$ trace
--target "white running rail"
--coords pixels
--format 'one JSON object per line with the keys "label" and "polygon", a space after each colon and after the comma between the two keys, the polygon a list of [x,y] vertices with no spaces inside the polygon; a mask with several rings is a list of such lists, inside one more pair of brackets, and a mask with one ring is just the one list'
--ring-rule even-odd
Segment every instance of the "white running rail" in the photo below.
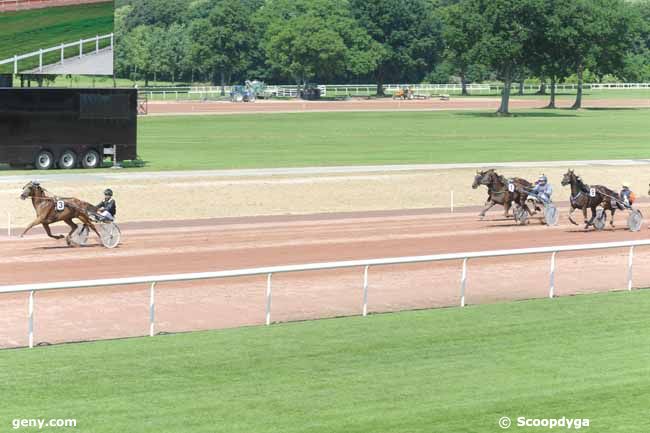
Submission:
{"label": "white running rail", "polygon": [[557,253],[622,248],[628,248],[627,279],[627,289],[632,290],[632,268],[635,247],[650,246],[650,240],[629,241],[530,248],[428,255],[318,263],[284,266],[278,266],[210,272],[91,280],[0,286],[0,293],[29,292],[28,326],[29,332],[28,338],[29,348],[33,347],[34,337],[33,332],[34,326],[34,301],[35,293],[41,291],[65,289],[142,284],[150,284],[149,323],[149,335],[154,336],[155,304],[155,287],[157,283],[180,281],[190,281],[261,275],[267,275],[266,298],[266,324],[271,325],[272,274],[347,268],[363,268],[363,304],[361,310],[364,317],[368,314],[368,268],[389,265],[445,261],[456,260],[462,261],[462,269],[460,283],[460,306],[464,308],[468,271],[468,261],[472,259],[537,254],[550,254],[549,297],[553,299],[555,288],[555,263]]}
{"label": "white running rail", "polygon": [[8,59],[0,60],[0,65],[9,64],[13,63],[14,67],[14,74],[18,74],[18,61],[37,56],[39,57],[39,72],[43,70],[43,55],[51,52],[60,51],[60,64],[64,64],[66,59],[65,54],[65,48],[78,47],[78,54],[74,57],[82,58],[84,54],[83,48],[86,43],[95,42],[94,53],[98,53],[100,49],[99,46],[101,41],[105,39],[110,39],[110,45],[106,47],[113,51],[114,43],[114,33],[101,36],[98,35],[92,38],[84,39],[70,43],[65,44],[63,43],[55,47],[44,49],[40,49],[37,51],[21,55],[15,55]]}

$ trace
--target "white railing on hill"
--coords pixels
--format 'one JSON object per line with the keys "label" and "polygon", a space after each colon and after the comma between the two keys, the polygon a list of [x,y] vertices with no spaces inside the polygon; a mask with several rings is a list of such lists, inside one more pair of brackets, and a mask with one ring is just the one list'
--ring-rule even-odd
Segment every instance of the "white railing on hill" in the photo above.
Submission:
{"label": "white railing on hill", "polygon": [[634,248],[638,246],[650,246],[650,240],[631,241],[531,248],[442,254],[388,258],[330,262],[284,266],[277,266],[212,272],[120,278],[92,280],[0,286],[0,293],[29,292],[28,317],[28,337],[29,347],[33,348],[34,336],[34,296],[37,291],[143,284],[150,284],[149,321],[149,335],[154,336],[155,316],[155,287],[157,283],[180,281],[190,281],[261,275],[266,275],[266,325],[271,325],[272,274],[350,268],[364,268],[363,276],[362,315],[366,317],[368,310],[368,278],[369,268],[388,265],[406,264],[458,260],[462,260],[459,300],[461,308],[465,306],[468,265],[469,259],[537,254],[550,254],[549,291],[548,296],[553,299],[555,288],[555,270],[556,254],[563,252],[583,251],[620,248],[629,248],[627,270],[627,289],[632,290],[632,272]]}
{"label": "white railing on hill", "polygon": [[[18,74],[19,71],[18,66],[19,61],[22,60],[38,56],[39,58],[39,64],[38,71],[43,71],[43,55],[52,52],[60,51],[60,64],[64,64],[66,59],[65,54],[65,48],[78,47],[78,55],[73,56],[75,57],[82,58],[84,54],[83,47],[85,43],[95,42],[94,52],[98,53],[100,49],[100,41],[106,39],[110,39],[110,45],[106,47],[113,51],[114,43],[114,34],[110,34],[101,36],[97,36],[87,39],[83,39],[70,43],[65,44],[63,43],[57,46],[45,49],[40,49],[37,51],[21,55],[15,55],[12,57],[4,60],[0,60],[0,65],[9,64],[13,63],[14,67],[14,74]],[[69,60],[71,57],[67,57]]]}

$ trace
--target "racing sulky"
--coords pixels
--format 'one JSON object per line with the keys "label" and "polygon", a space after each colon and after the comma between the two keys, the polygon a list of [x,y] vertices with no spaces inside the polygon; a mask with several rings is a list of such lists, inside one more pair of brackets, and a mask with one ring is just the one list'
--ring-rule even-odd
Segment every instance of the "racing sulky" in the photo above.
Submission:
{"label": "racing sulky", "polygon": [[[617,209],[624,210],[619,194],[604,186],[600,185],[588,185],[584,183],[580,176],[576,174],[573,170],[569,170],[564,175],[561,184],[564,186],[571,185],[571,191],[570,199],[571,207],[569,214],[569,219],[572,224],[578,225],[571,214],[577,209],[582,210],[586,229],[592,226],[597,215],[597,207],[601,206],[604,212],[609,210],[611,214],[610,226],[615,227],[614,220],[614,216]],[[591,208],[591,218],[587,220],[587,210]]]}
{"label": "racing sulky", "polygon": [[[68,245],[72,247],[71,236],[78,226],[73,220],[75,218],[92,229],[101,240],[101,236],[93,223],[89,215],[95,212],[95,207],[86,202],[73,198],[60,198],[48,195],[46,191],[38,182],[32,181],[24,186],[20,198],[24,200],[31,198],[33,206],[36,212],[36,219],[31,222],[20,236],[23,237],[29,230],[38,225],[42,225],[45,231],[49,237],[57,240],[65,238]],[[68,235],[52,235],[50,228],[50,224],[56,223],[61,221],[65,222],[71,229]]]}
{"label": "racing sulky", "polygon": [[[522,178],[515,177],[507,180],[504,176],[500,175],[493,169],[483,171],[477,171],[472,186],[473,189],[477,189],[481,185],[485,185],[488,189],[488,197],[486,201],[484,209],[480,212],[479,217],[484,218],[487,211],[497,204],[504,206],[504,214],[506,218],[509,217],[509,211],[513,203],[515,203],[524,208],[531,214],[531,211],[526,204],[526,200],[528,196],[527,190],[533,186],[530,182]],[[514,185],[513,191],[509,190],[508,184]]]}

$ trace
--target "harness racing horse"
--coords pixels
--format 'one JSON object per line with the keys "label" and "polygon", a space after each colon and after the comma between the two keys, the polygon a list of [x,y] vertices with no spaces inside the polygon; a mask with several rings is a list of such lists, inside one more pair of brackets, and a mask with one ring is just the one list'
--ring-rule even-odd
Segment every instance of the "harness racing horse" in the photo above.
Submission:
{"label": "harness racing horse", "polygon": [[[488,198],[485,204],[485,208],[480,212],[479,216],[483,218],[488,210],[497,204],[504,206],[504,215],[507,217],[513,202],[517,203],[531,213],[526,203],[527,194],[526,190],[532,188],[532,184],[524,179],[516,177],[508,180],[504,176],[500,175],[493,169],[483,171],[477,171],[472,186],[473,190],[482,185],[488,186]],[[510,191],[508,187],[509,182],[515,186],[514,191]]]}
{"label": "harness racing horse", "polygon": [[[78,227],[72,218],[77,218],[94,231],[101,240],[101,236],[89,217],[88,212],[95,213],[95,207],[83,201],[73,198],[60,198],[48,196],[43,188],[36,182],[31,182],[23,187],[23,191],[20,197],[23,200],[31,198],[37,216],[35,220],[31,222],[20,236],[21,238],[33,227],[41,224],[49,237],[59,240],[65,237],[68,245],[71,245],[70,236]],[[67,236],[59,235],[52,235],[49,225],[63,220],[71,229]]]}
{"label": "harness racing horse", "polygon": [[[573,170],[569,170],[564,175],[561,184],[564,186],[571,185],[571,197],[570,195],[571,210],[569,214],[569,221],[575,225],[579,225],[572,217],[573,212],[577,209],[582,209],[585,225],[585,229],[592,225],[597,214],[597,206],[603,206],[603,212],[609,210],[611,214],[610,226],[614,227],[614,215],[617,209],[623,209],[619,194],[606,187],[599,185],[590,186],[585,184],[579,176],[575,174]],[[592,214],[591,218],[587,221],[587,209],[591,209]]]}

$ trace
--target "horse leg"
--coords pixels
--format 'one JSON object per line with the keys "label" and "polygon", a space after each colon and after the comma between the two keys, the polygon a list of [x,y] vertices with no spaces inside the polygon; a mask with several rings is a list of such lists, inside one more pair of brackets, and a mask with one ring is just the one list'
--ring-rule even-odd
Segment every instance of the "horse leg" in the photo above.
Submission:
{"label": "horse leg", "polygon": [[479,215],[481,218],[485,217],[486,212],[494,206],[497,203],[491,200],[487,200],[484,208],[480,213]]}
{"label": "horse leg", "polygon": [[66,237],[66,241],[69,246],[72,246],[71,240],[71,236],[72,234],[77,228],[78,227],[76,223],[74,223],[72,219],[66,219],[65,222],[71,229],[67,236]]}
{"label": "horse leg", "polygon": [[568,218],[571,223],[575,225],[579,225],[578,224],[573,218],[573,214],[577,208],[573,207],[571,207],[571,209],[569,213]]}
{"label": "horse leg", "polygon": [[44,228],[47,234],[50,238],[57,239],[57,240],[62,239],[66,236],[62,235],[52,235],[49,225],[50,224],[45,223],[41,223]]}
{"label": "horse leg", "polygon": [[39,217],[29,224],[22,234],[20,236],[22,239],[26,233],[34,227],[42,223]]}
{"label": "horse leg", "polygon": [[508,218],[509,216],[509,211],[511,207],[512,203],[513,202],[507,201],[505,202],[504,203],[504,214],[505,218]]}
{"label": "horse leg", "polygon": [[615,206],[610,209],[611,217],[610,224],[612,228],[615,228],[614,217],[616,210]]}
{"label": "horse leg", "polygon": [[92,222],[86,215],[81,214],[77,216],[82,222],[93,230],[93,231],[98,237],[101,241],[102,238],[100,234],[93,223]]}
{"label": "horse leg", "polygon": [[[597,210],[595,206],[593,207],[591,207],[591,211],[592,215],[590,219],[586,224],[586,227],[584,228],[587,228],[592,225],[593,225],[593,221],[594,221],[597,215]],[[586,207],[584,211],[585,213],[585,219],[586,217]]]}
{"label": "horse leg", "polygon": [[585,227],[585,229],[588,229],[590,224],[588,220],[587,213],[588,207],[583,207],[585,208],[582,208],[583,215]]}

